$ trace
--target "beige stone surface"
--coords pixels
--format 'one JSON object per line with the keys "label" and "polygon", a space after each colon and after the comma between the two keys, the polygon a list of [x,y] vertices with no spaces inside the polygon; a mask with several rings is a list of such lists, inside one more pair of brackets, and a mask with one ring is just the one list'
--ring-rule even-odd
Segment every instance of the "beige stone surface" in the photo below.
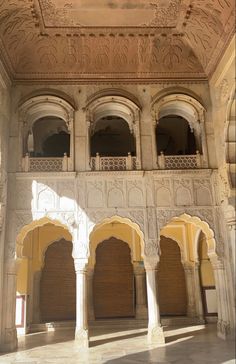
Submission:
{"label": "beige stone surface", "polygon": [[158,364],[191,364],[231,364],[235,363],[235,351],[234,342],[230,340],[226,342],[216,338],[214,325],[199,325],[197,326],[175,327],[165,327],[164,332],[166,339],[166,343],[158,348],[154,345],[148,345],[146,339],[146,329],[131,327],[133,328],[117,328],[114,326],[108,329],[100,328],[99,327],[91,329],[90,345],[89,349],[79,349],[77,344],[74,340],[74,332],[69,329],[46,333],[39,333],[28,335],[19,339],[19,348],[17,352],[8,354],[4,354],[0,356],[0,364],[7,364],[96,364]]}

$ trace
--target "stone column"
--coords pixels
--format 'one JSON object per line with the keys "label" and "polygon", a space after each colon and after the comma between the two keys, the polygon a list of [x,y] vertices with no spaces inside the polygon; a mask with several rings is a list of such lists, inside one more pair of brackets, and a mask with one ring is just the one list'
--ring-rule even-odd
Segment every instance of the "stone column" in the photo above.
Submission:
{"label": "stone column", "polygon": [[205,323],[204,312],[202,300],[201,286],[200,279],[200,271],[199,273],[200,263],[198,262],[194,262],[193,271],[194,286],[194,290],[196,306],[196,314],[200,323]]}
{"label": "stone column", "polygon": [[5,261],[5,266],[4,289],[3,313],[2,311],[3,317],[3,339],[1,343],[0,351],[14,351],[17,347],[17,333],[15,323],[16,301],[16,280],[17,268],[15,259]]}
{"label": "stone column", "polygon": [[197,316],[196,313],[195,295],[194,288],[194,268],[191,264],[187,263],[184,263],[183,266],[185,274],[186,287],[187,299],[187,316],[192,318]]}
{"label": "stone column", "polygon": [[91,320],[95,320],[94,308],[93,295],[93,284],[94,268],[88,268],[87,271],[87,277],[88,295],[88,320],[93,321]]}
{"label": "stone column", "polygon": [[159,306],[156,280],[157,266],[159,261],[159,257],[148,257],[144,260],[146,272],[147,291],[148,307],[148,339],[149,343],[164,344],[165,340],[162,326],[161,326]]}
{"label": "stone column", "polygon": [[81,259],[75,258],[74,261],[76,276],[76,318],[75,339],[78,343],[78,347],[84,348],[88,348],[89,342],[88,328],[87,307],[87,286],[86,271],[88,260],[86,259]]}
{"label": "stone column", "polygon": [[33,292],[32,309],[32,322],[35,323],[40,323],[41,321],[40,302],[40,285],[41,275],[42,271],[40,270],[41,271],[37,271],[34,273],[33,282],[33,287],[32,294]]}
{"label": "stone column", "polygon": [[152,150],[153,168],[155,169],[159,168],[158,161],[157,145],[156,132],[157,123],[155,119],[153,120],[152,121],[152,127],[151,131],[152,143]]}
{"label": "stone column", "polygon": [[134,268],[135,283],[136,301],[136,316],[135,314],[136,319],[144,319],[148,317],[147,310],[146,300],[145,283],[145,270],[143,266],[135,263]]}
{"label": "stone column", "polygon": [[226,274],[223,262],[217,258],[213,259],[215,260],[211,259],[212,267],[213,267],[216,287],[217,299],[218,318],[217,325],[217,333],[220,338],[225,339],[230,334],[230,330],[229,307],[229,299],[227,291],[227,283]]}

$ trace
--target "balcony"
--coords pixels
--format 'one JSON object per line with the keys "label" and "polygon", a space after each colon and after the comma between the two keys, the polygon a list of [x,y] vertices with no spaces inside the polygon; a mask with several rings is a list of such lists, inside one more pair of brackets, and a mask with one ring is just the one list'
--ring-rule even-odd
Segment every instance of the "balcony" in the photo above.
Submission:
{"label": "balcony", "polygon": [[118,171],[131,170],[135,170],[136,168],[136,157],[132,157],[130,153],[129,152],[127,157],[123,156],[115,157],[100,157],[99,152],[98,154],[97,152],[96,157],[91,157],[90,164],[91,170],[94,171]]}
{"label": "balcony", "polygon": [[22,168],[24,172],[64,172],[68,171],[68,159],[69,159],[66,154],[62,157],[53,158],[51,157],[30,157],[27,153],[26,155],[22,160]]}
{"label": "balcony", "polygon": [[195,155],[169,155],[165,156],[163,152],[158,156],[158,164],[160,169],[194,169],[201,168],[202,166],[202,159],[200,153],[197,151]]}

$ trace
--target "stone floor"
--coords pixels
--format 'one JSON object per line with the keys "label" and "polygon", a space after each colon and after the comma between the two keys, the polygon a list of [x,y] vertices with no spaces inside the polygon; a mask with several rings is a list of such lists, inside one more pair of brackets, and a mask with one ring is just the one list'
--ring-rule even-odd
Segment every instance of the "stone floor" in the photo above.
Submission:
{"label": "stone floor", "polygon": [[13,363],[22,364],[104,364],[152,364],[156,363],[161,364],[167,363],[176,364],[221,364],[226,363],[231,364],[235,363],[235,348],[233,340],[224,341],[216,337],[216,328],[214,324],[203,325],[183,327],[164,327],[166,340],[166,344],[160,347],[152,346],[148,345],[146,341],[146,328],[131,328],[123,329],[115,327],[105,328],[96,327],[91,330],[90,337],[90,348],[87,350],[79,350],[73,338],[73,329],[63,329],[53,332],[31,334],[24,337],[19,337],[19,348],[17,352],[0,355],[0,363],[9,364]]}

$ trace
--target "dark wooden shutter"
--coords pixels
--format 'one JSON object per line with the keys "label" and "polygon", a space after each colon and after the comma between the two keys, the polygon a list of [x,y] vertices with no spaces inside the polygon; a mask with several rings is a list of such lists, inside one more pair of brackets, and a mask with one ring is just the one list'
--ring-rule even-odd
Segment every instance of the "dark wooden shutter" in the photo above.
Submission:
{"label": "dark wooden shutter", "polygon": [[157,276],[159,295],[160,313],[163,315],[186,315],[187,309],[187,302],[186,289],[185,276],[183,266],[181,262],[181,256],[179,247],[176,242],[168,238],[162,236],[160,241],[161,251],[161,256]]}
{"label": "dark wooden shutter", "polygon": [[99,244],[96,250],[96,261],[93,286],[94,290],[94,302],[95,318],[130,317],[134,316],[134,295],[133,268],[131,261],[130,250],[128,244],[114,238],[112,238]]}
{"label": "dark wooden shutter", "polygon": [[72,256],[72,243],[64,240],[50,244],[45,254],[45,264],[42,272],[40,288],[40,305],[42,321],[45,322],[53,321],[74,320],[76,315],[76,279],[73,259]]}

